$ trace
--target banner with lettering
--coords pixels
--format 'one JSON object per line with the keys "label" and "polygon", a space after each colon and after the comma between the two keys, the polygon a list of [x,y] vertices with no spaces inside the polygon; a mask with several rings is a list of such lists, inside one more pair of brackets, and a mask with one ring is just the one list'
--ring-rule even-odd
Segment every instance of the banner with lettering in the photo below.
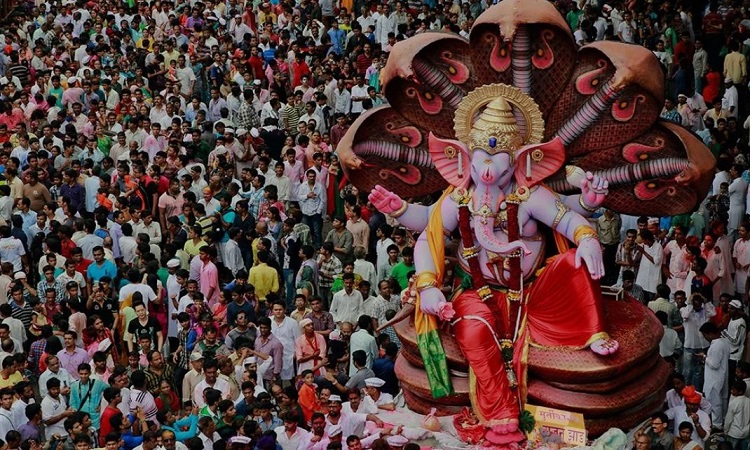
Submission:
{"label": "banner with lettering", "polygon": [[584,422],[584,418],[582,414],[551,408],[527,404],[525,408],[534,418],[535,422],[534,429],[528,436],[531,448],[547,447],[552,448],[584,446],[587,444],[587,435]]}

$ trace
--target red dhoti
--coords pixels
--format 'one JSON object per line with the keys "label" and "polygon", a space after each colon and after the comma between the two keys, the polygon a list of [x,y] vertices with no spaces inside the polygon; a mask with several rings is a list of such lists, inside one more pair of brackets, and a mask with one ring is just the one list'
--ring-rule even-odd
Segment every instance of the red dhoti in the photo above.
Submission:
{"label": "red dhoti", "polygon": [[[525,384],[525,363],[526,345],[583,347],[604,336],[601,296],[598,283],[591,279],[586,267],[575,269],[575,250],[570,250],[554,259],[542,272],[539,277],[524,288],[529,297],[524,308],[525,328],[519,331],[519,337],[514,347],[513,367],[522,389]],[[515,318],[506,319],[508,308],[507,293],[493,289],[493,298],[484,303],[474,289],[463,291],[452,300],[457,319],[452,328],[474,375],[471,391],[474,410],[480,419],[490,423],[502,419],[517,419],[519,415],[518,390],[511,389],[507,377],[499,342],[505,335],[506,324],[515,322]],[[512,337],[514,330],[508,330]]]}

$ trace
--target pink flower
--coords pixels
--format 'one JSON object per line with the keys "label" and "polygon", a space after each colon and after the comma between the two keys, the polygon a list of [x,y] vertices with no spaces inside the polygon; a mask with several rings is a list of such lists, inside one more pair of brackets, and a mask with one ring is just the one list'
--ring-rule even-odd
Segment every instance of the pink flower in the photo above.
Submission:
{"label": "pink flower", "polygon": [[438,307],[438,315],[441,320],[448,321],[452,320],[455,315],[455,311],[451,303],[447,302],[441,302]]}

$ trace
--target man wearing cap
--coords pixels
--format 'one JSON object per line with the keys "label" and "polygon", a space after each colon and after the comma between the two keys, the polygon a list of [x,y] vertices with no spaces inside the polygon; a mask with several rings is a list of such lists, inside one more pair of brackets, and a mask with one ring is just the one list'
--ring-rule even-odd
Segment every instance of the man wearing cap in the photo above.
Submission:
{"label": "man wearing cap", "polygon": [[693,424],[694,428],[691,439],[703,446],[705,437],[707,438],[711,428],[711,419],[707,413],[699,409],[702,396],[697,392],[693,386],[687,386],[681,391],[686,405],[676,406],[666,411],[667,416],[673,424],[673,434],[679,435],[679,425],[683,422],[688,422]]}
{"label": "man wearing cap", "polygon": [[369,403],[373,403],[379,409],[390,411],[395,410],[395,404],[392,395],[381,391],[382,387],[385,385],[385,381],[376,377],[365,379],[365,389],[366,395],[362,402]]}
{"label": "man wearing cap", "polygon": [[[325,339],[323,336],[315,332],[312,319],[304,318],[299,322],[299,326],[303,334],[296,339],[295,348],[296,359],[298,368],[298,374],[300,374],[305,370],[314,370],[323,360],[327,354],[327,347]],[[323,369],[319,369],[313,374],[318,376]]]}
{"label": "man wearing cap", "polygon": [[739,96],[737,88],[734,84],[734,79],[731,77],[726,77],[724,81],[725,91],[723,96],[721,100],[722,109],[728,111],[730,117],[737,118],[738,112],[738,108]]}
{"label": "man wearing cap", "polygon": [[181,264],[179,258],[173,258],[167,261],[167,269],[168,275],[166,283],[168,311],[172,311],[168,318],[168,337],[176,339],[179,327],[179,323],[177,317],[177,313],[179,305],[179,296],[182,286],[178,281],[177,272],[179,269]]}
{"label": "man wearing cap", "polygon": [[721,331],[721,336],[727,339],[730,345],[729,366],[728,365],[729,375],[729,384],[735,379],[735,370],[738,363],[741,359],[743,354],[746,341],[747,331],[747,325],[745,321],[743,312],[744,310],[742,302],[738,299],[734,299],[729,302],[729,314],[730,320],[725,330]]}
{"label": "man wearing cap", "polygon": [[233,37],[235,44],[239,44],[243,41],[245,34],[254,35],[252,29],[246,24],[242,21],[242,17],[240,14],[236,14],[234,18],[229,27],[229,32]]}
{"label": "man wearing cap", "polygon": [[183,405],[188,404],[192,404],[192,395],[196,386],[202,382],[205,378],[205,375],[203,371],[203,367],[204,357],[202,353],[193,351],[190,355],[190,363],[192,367],[185,375],[182,382],[182,401]]}
{"label": "man wearing cap", "polygon": [[365,428],[367,420],[375,423],[378,428],[382,428],[385,423],[374,414],[358,413],[342,413],[342,398],[338,395],[331,395],[329,398],[329,412],[326,417],[327,429],[330,435],[330,430],[334,427],[339,427],[345,436],[355,435],[360,436],[364,435]]}

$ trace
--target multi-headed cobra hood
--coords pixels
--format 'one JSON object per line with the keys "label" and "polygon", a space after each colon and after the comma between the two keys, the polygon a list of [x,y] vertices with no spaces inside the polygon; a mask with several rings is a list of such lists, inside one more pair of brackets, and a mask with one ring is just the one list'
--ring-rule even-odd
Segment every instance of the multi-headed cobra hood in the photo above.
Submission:
{"label": "multi-headed cobra hood", "polygon": [[[567,24],[550,2],[543,0],[504,0],[481,14],[473,26],[468,41],[457,35],[439,32],[422,33],[395,45],[380,76],[389,105],[367,111],[355,122],[336,150],[350,181],[366,192],[378,183],[404,197],[427,195],[444,189],[449,185],[466,185],[466,177],[454,176],[470,158],[449,157],[478,148],[491,149],[486,129],[501,120],[507,129],[498,133],[497,144],[506,138],[516,146],[517,140],[506,106],[499,98],[508,103],[523,143],[515,152],[515,165],[531,164],[532,184],[543,182],[560,193],[576,193],[579,187],[578,173],[591,170],[610,181],[610,193],[604,205],[619,212],[640,215],[671,215],[690,211],[704,198],[713,177],[714,158],[702,142],[683,127],[658,119],[664,100],[664,84],[660,65],[651,52],[640,46],[601,41],[577,49]],[[519,149],[534,144],[553,145],[530,154],[542,159],[520,158]],[[458,123],[464,108],[468,121]],[[503,145],[496,146],[494,152],[504,151]]]}

